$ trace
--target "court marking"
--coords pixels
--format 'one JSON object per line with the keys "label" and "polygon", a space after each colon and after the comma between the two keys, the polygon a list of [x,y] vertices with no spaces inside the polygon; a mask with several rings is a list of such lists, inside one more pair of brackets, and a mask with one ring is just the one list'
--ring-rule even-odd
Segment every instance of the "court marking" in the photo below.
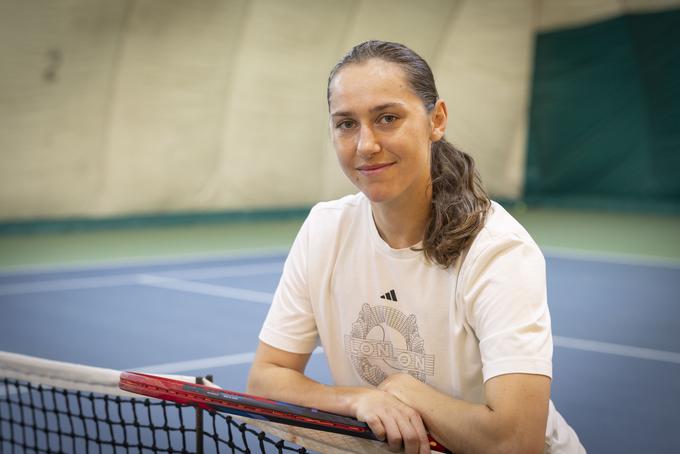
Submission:
{"label": "court marking", "polygon": [[[223,260],[236,261],[244,259],[272,258],[277,257],[285,258],[289,251],[289,247],[254,248],[246,250],[222,251],[213,253],[181,254],[160,258],[156,256],[126,257],[92,261],[86,260],[69,263],[58,263],[46,265],[27,265],[9,266],[0,268],[0,277],[9,277],[17,275],[38,274],[56,272],[71,272],[142,266],[157,266],[189,264]],[[629,265],[635,265],[676,269],[680,268],[680,259],[676,258],[628,253],[555,247],[546,246],[541,248],[546,258],[557,258]]]}
{"label": "court marking", "polygon": [[[632,358],[680,364],[680,353],[631,346],[597,341],[560,336],[553,336],[554,345],[563,348],[574,350],[621,356]],[[130,370],[146,373],[173,373],[184,372],[252,363],[255,356],[255,352],[242,353],[212,357],[132,368]],[[313,355],[322,354],[324,349],[317,347],[312,353]]]}
{"label": "court marking", "polygon": [[124,275],[99,276],[95,277],[61,279],[4,284],[0,284],[0,295],[14,295],[49,292],[85,289],[92,289],[132,285],[136,283],[136,274],[128,274]]}
{"label": "court marking", "polygon": [[245,276],[252,276],[264,274],[270,274],[281,273],[283,268],[283,262],[265,262],[257,264],[223,266],[215,267],[194,268],[157,272],[152,272],[152,274],[167,277],[173,277],[181,279],[204,279]]}
{"label": "court marking", "polygon": [[[140,284],[140,276],[147,276],[151,273],[127,273],[105,276],[96,276],[90,277],[57,279],[16,283],[0,284],[0,295],[12,295],[58,291],[101,288]],[[253,276],[265,274],[277,274],[282,272],[283,264],[279,262],[265,262],[260,264],[199,268],[193,268],[182,270],[173,270],[154,272],[154,276],[171,278],[178,277],[193,279],[203,279],[245,276]]]}
{"label": "court marking", "polygon": [[86,260],[66,263],[9,266],[0,268],[0,277],[10,277],[20,275],[42,274],[47,273],[72,272],[98,270],[103,271],[110,269],[133,267],[146,267],[188,264],[224,261],[237,261],[247,259],[285,258],[289,251],[289,247],[276,247],[274,248],[254,248],[246,250],[222,251],[211,253],[201,253],[195,254],[191,253],[175,255],[161,258],[157,256],[128,257],[91,261]]}
{"label": "court marking", "polygon": [[632,358],[658,361],[677,364],[680,364],[680,353],[670,351],[645,348],[619,344],[575,338],[560,336],[553,336],[554,345],[562,348],[621,356]]}
{"label": "court marking", "polygon": [[[0,296],[56,291],[103,288],[139,284],[139,277],[141,273],[126,273],[104,276],[98,276],[79,278],[69,278],[4,284],[0,284]],[[153,272],[153,275],[172,277],[183,279],[204,279],[280,273],[283,267],[283,256],[281,261],[258,263],[254,264],[211,267],[203,267]],[[677,260],[654,257],[617,254],[601,255],[597,253],[567,249],[557,249],[551,248],[544,251],[546,258],[554,258],[568,260],[577,260],[624,265],[641,266],[674,269],[680,268],[680,264]],[[156,266],[179,265],[186,262],[176,261],[156,262]],[[0,276],[9,277],[20,273],[6,273],[0,272]],[[22,274],[40,274],[40,271],[29,272]],[[199,259],[188,261],[194,263],[202,263]],[[104,271],[107,267],[92,267]],[[233,257],[228,259],[237,259]]]}
{"label": "court marking", "polygon": [[657,268],[680,269],[680,259],[676,258],[635,254],[598,251],[593,251],[554,247],[540,248],[547,259],[551,258],[612,264],[651,267]]}
{"label": "court marking", "polygon": [[[235,354],[184,361],[160,364],[134,368],[129,370],[145,373],[155,373],[159,374],[164,373],[173,373],[212,368],[246,364],[250,364],[254,360],[255,352]],[[322,347],[317,347],[311,354],[315,355],[323,353]]]}
{"label": "court marking", "polygon": [[[0,295],[9,295],[66,290],[91,289],[130,285],[139,285],[259,303],[269,305],[273,298],[273,294],[265,292],[190,281],[185,279],[204,279],[226,277],[251,276],[266,274],[279,274],[283,267],[283,260],[248,264],[201,267],[160,271],[153,273],[132,273],[76,278],[71,278],[4,284],[0,284]],[[562,336],[554,336],[554,345],[563,348],[622,356],[626,357],[680,364],[680,353]],[[676,262],[663,260],[658,262],[647,260],[650,258],[627,255],[613,255],[608,258],[582,251],[549,249],[546,253],[546,257],[570,260],[587,260],[608,263],[675,268]],[[179,263],[172,261],[165,264]]]}
{"label": "court marking", "polygon": [[159,276],[148,274],[138,275],[138,284],[146,286],[174,290],[183,292],[238,300],[259,303],[269,305],[272,301],[274,295],[270,293],[218,285],[209,284]]}

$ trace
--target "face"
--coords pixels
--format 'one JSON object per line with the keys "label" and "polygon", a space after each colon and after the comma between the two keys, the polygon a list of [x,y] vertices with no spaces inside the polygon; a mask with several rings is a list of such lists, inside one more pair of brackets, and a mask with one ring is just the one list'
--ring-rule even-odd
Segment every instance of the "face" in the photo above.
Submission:
{"label": "face", "polygon": [[443,132],[437,112],[444,109],[444,128],[445,124],[445,106],[439,102],[432,113],[428,113],[421,100],[410,87],[400,66],[396,64],[377,59],[371,59],[364,63],[347,65],[336,74],[330,85],[330,126],[332,141],[341,167],[352,183],[374,203],[422,203],[424,197],[429,203],[430,165],[430,146],[432,142],[441,139]]}

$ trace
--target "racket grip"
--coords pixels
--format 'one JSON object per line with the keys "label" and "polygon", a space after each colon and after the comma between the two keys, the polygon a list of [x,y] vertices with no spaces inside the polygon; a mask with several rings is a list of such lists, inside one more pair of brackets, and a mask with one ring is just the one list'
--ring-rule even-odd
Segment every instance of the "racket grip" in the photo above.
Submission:
{"label": "racket grip", "polygon": [[453,453],[437,441],[430,435],[428,433],[429,444],[430,442],[430,448],[432,451],[451,454]]}

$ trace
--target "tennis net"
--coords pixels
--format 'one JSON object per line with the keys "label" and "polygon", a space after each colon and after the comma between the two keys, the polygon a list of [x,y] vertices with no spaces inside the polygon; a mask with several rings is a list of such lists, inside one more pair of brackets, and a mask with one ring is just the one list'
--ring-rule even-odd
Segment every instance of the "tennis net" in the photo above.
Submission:
{"label": "tennis net", "polygon": [[[226,452],[233,453],[308,452],[305,448],[269,434],[230,415],[211,413],[192,407],[137,396],[118,389],[119,371],[46,360],[0,351],[0,453],[20,453],[145,452],[199,453]],[[193,377],[172,376],[187,381],[196,381]]]}
{"label": "tennis net", "polygon": [[[120,371],[49,360],[0,351],[0,453],[165,453],[305,453],[344,454],[348,453],[383,454],[389,452],[385,443],[338,434],[201,410],[197,408],[139,396],[119,389]],[[168,377],[195,383],[198,378],[174,375]]]}

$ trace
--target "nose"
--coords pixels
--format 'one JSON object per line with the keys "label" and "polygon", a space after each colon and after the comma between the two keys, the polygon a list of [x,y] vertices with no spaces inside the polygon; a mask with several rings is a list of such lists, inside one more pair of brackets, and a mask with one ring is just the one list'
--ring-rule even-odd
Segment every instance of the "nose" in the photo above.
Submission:
{"label": "nose", "polygon": [[370,127],[366,127],[362,126],[360,129],[358,141],[357,146],[357,154],[364,159],[370,159],[372,156],[380,151],[380,146],[377,140],[373,131]]}

